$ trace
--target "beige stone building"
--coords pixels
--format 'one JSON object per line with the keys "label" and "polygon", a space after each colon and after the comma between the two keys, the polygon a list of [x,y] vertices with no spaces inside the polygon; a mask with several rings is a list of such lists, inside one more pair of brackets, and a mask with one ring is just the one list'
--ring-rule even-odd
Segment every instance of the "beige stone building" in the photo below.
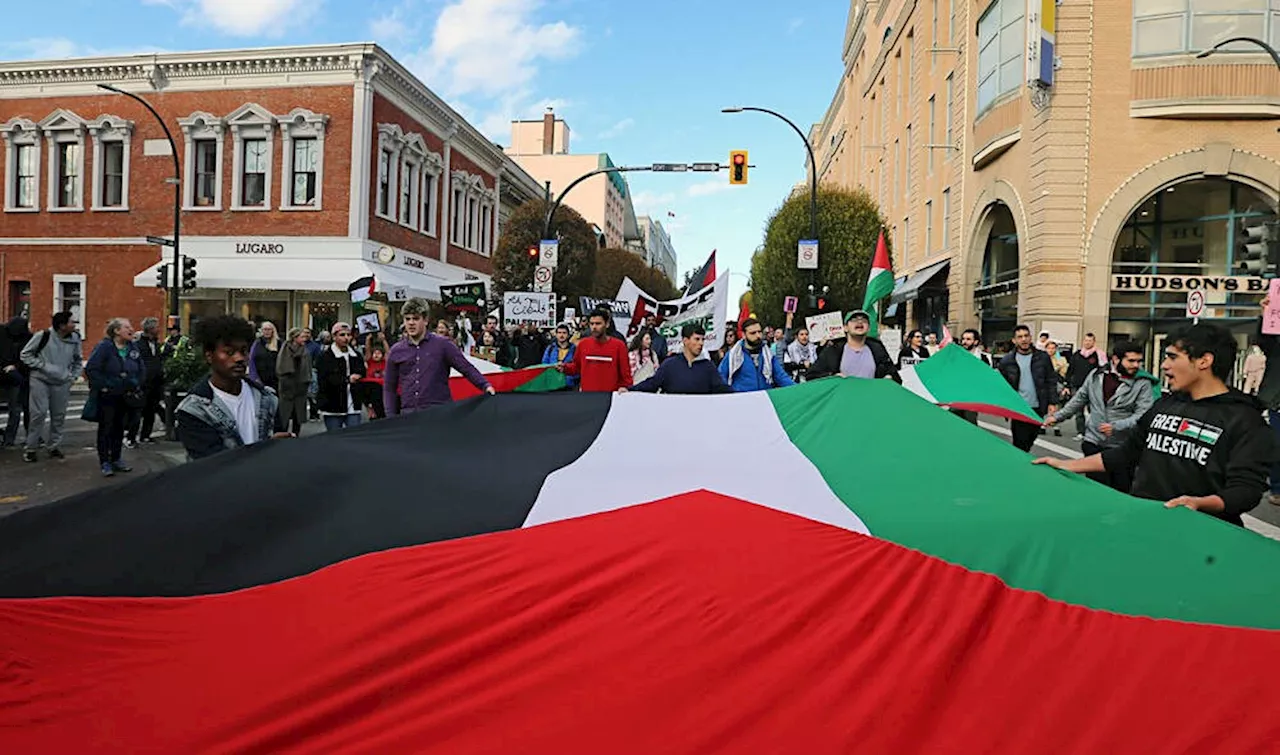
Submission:
{"label": "beige stone building", "polygon": [[[566,123],[549,110],[541,120],[512,122],[511,146],[504,151],[522,168],[541,183],[549,182],[552,195],[557,196],[573,181],[590,171],[614,165],[607,153],[570,154],[570,131]],[[608,247],[624,249],[628,241],[643,242],[632,202],[629,186],[622,173],[608,173],[592,177],[575,187],[564,202],[579,212],[587,222],[594,224]]]}
{"label": "beige stone building", "polygon": [[823,181],[866,187],[879,200],[894,247],[896,315],[905,328],[979,327],[991,345],[1021,321],[1072,344],[1091,331],[1107,344],[1126,337],[1144,342],[1151,355],[1168,332],[1184,322],[1188,288],[1206,292],[1206,317],[1232,326],[1243,344],[1255,321],[1262,279],[1235,272],[1245,228],[1275,216],[1280,144],[1274,119],[1280,117],[1280,72],[1267,53],[1242,42],[1200,60],[1195,53],[1240,34],[1280,43],[1280,0],[881,0],[852,0],[845,37],[844,72],[825,117],[811,132]]}

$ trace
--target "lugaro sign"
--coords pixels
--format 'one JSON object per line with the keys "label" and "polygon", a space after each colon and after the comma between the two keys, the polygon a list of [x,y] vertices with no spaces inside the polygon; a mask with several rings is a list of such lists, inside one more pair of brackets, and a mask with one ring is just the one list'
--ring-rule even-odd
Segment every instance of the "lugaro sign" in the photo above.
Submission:
{"label": "lugaro sign", "polygon": [[1251,276],[1197,276],[1122,274],[1112,274],[1111,290],[1115,292],[1182,292],[1198,290],[1208,292],[1264,294],[1268,289],[1268,279]]}

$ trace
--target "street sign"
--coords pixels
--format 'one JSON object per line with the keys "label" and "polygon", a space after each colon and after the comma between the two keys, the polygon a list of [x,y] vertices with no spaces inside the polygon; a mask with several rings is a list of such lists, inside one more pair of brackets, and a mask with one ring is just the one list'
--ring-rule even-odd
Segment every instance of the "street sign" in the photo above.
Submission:
{"label": "street sign", "polygon": [[152,236],[147,236],[146,239],[147,243],[155,245],[160,245],[169,247],[173,247],[175,245],[173,240],[167,238]]}
{"label": "street sign", "polygon": [[539,247],[539,265],[546,266],[554,269],[558,264],[558,249],[559,241],[554,240],[541,240]]}
{"label": "street sign", "polygon": [[680,163],[654,163],[651,167],[652,172],[686,172],[689,168],[688,164]]}
{"label": "street sign", "polygon": [[1186,318],[1195,319],[1199,317],[1203,314],[1205,307],[1205,296],[1203,291],[1199,290],[1188,291],[1186,303]]}
{"label": "street sign", "polygon": [[721,164],[714,162],[696,162],[691,165],[692,170],[695,172],[718,172],[721,168]]}
{"label": "street sign", "polygon": [[550,293],[552,290],[553,268],[544,265],[540,265],[535,268],[534,277],[533,289],[535,293]]}
{"label": "street sign", "polygon": [[798,245],[798,258],[797,265],[798,269],[805,269],[816,270],[818,266],[819,241],[815,240],[801,240]]}

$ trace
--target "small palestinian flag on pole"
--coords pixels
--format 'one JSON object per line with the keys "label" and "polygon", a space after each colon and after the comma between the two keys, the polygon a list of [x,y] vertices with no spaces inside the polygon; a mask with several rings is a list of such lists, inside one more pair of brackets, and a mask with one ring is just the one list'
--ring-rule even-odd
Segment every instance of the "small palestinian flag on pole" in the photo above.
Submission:
{"label": "small palestinian flag on pole", "polygon": [[871,322],[869,334],[873,337],[878,337],[879,313],[878,303],[893,292],[894,284],[891,262],[888,252],[883,229],[881,229],[878,239],[875,254],[870,271],[862,308],[869,313]]}

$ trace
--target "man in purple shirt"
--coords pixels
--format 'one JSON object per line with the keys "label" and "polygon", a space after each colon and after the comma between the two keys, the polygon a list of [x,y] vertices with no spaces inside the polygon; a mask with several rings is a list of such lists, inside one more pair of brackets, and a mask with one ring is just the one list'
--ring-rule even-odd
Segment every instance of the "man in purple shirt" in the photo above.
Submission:
{"label": "man in purple shirt", "polygon": [[387,356],[383,389],[384,404],[388,416],[411,413],[453,401],[449,386],[450,367],[456,369],[474,385],[490,395],[496,393],[491,385],[469,361],[452,340],[426,332],[427,302],[420,298],[410,298],[403,306],[401,312],[406,336],[394,345]]}

